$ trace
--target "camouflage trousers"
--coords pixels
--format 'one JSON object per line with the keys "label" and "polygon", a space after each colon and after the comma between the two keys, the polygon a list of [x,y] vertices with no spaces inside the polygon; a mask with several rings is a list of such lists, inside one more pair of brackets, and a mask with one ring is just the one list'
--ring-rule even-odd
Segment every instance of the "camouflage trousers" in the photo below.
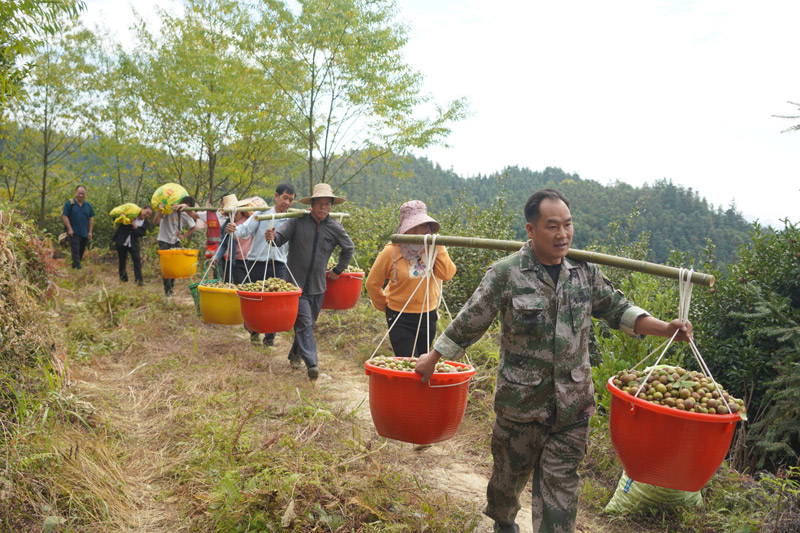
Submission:
{"label": "camouflage trousers", "polygon": [[550,426],[537,423],[518,423],[498,417],[495,422],[491,442],[491,448],[494,461],[493,471],[487,489],[487,506],[483,512],[498,524],[513,524],[520,507],[519,496],[533,471],[532,492],[533,532],[538,533],[567,533],[575,531],[578,502],[579,475],[578,469],[585,456],[589,431],[588,422],[584,421],[557,431]]}

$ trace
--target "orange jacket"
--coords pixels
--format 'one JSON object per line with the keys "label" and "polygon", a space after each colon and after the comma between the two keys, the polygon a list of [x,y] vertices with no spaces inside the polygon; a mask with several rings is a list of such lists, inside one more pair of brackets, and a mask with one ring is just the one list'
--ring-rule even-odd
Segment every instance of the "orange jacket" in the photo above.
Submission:
{"label": "orange jacket", "polygon": [[[401,255],[397,245],[390,242],[378,255],[370,271],[366,281],[366,288],[374,307],[380,311],[385,312],[387,306],[394,311],[401,311],[406,306],[404,312],[413,313],[420,313],[434,310],[438,306],[439,296],[438,280],[449,281],[455,274],[456,268],[444,246],[437,246],[437,253],[433,268],[434,278],[426,281],[424,277],[410,277],[409,261]],[[426,285],[428,289],[428,305],[425,306]],[[413,293],[413,297],[407,307],[406,302]],[[421,265],[417,265],[417,271],[421,271]],[[384,289],[383,286],[387,279],[389,282]],[[424,251],[421,258],[424,262]],[[421,281],[422,285],[416,289]]]}

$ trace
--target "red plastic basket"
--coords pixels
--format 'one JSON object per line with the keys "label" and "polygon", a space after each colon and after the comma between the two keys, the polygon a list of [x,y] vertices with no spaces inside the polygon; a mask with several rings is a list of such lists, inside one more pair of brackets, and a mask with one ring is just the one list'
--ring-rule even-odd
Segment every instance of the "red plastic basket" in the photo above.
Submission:
{"label": "red plastic basket", "polygon": [[359,299],[362,289],[364,272],[345,272],[340,275],[338,279],[326,278],[327,287],[323,298],[322,309],[329,309],[338,310],[349,309],[355,306]]}
{"label": "red plastic basket", "polygon": [[468,365],[462,363],[446,361],[451,365],[470,369],[455,373],[434,373],[430,380],[430,386],[422,383],[420,375],[415,372],[394,370],[372,365],[368,359],[365,363],[365,372],[369,377],[369,403],[373,422],[379,435],[396,440],[422,445],[443,441],[450,438],[456,433],[465,412],[470,379],[475,375],[475,370]]}
{"label": "red plastic basket", "polygon": [[716,415],[681,411],[642,400],[618,389],[613,383],[613,376],[606,385],[611,394],[610,429],[612,444],[628,477],[639,482],[679,490],[697,492],[706,484],[717,470],[728,452],[737,422],[742,418],[738,414]]}
{"label": "red plastic basket", "polygon": [[289,330],[293,328],[297,316],[300,296],[302,291],[271,292],[236,291],[240,302],[242,318],[248,330],[260,333],[275,333]]}

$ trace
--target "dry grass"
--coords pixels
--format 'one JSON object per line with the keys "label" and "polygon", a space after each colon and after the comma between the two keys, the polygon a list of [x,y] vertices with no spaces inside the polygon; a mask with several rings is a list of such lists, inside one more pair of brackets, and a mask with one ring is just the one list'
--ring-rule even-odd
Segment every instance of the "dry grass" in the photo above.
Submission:
{"label": "dry grass", "polygon": [[[286,359],[292,334],[280,333],[273,348],[251,345],[243,328],[203,324],[196,315],[185,279],[177,282],[175,298],[165,299],[156,272],[146,271],[147,286],[142,289],[117,282],[114,262],[101,259],[63,283],[59,308],[63,323],[72,336],[68,339],[70,395],[62,392],[60,402],[76,415],[64,415],[41,439],[30,438],[7,459],[29,467],[16,469],[13,486],[24,486],[27,493],[9,497],[0,471],[0,515],[10,501],[31,518],[15,529],[41,528],[49,517],[66,528],[83,531],[226,531],[236,529],[256,531],[419,531],[490,531],[490,524],[481,515],[490,468],[491,397],[482,385],[474,389],[465,419],[454,439],[425,448],[378,437],[368,410],[368,381],[362,366],[385,332],[384,318],[364,304],[346,312],[323,312],[317,332],[322,375],[313,386],[302,371],[292,371]],[[579,519],[579,532],[660,531],[655,527],[632,522],[608,523],[590,508],[598,503],[584,496]],[[524,532],[530,527],[529,499],[518,519]],[[587,469],[607,467],[588,460]]]}

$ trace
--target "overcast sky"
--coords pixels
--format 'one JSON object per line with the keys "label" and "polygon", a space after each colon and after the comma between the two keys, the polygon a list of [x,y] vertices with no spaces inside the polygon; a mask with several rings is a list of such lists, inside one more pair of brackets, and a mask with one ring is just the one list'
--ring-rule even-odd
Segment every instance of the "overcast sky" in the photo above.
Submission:
{"label": "overcast sky", "polygon": [[[788,101],[800,102],[800,70],[795,57],[800,49],[800,1],[679,0],[667,1],[615,0],[611,2],[515,0],[398,0],[400,19],[410,27],[406,61],[426,77],[425,90],[439,103],[466,96],[470,103],[471,116],[454,125],[448,148],[435,148],[419,153],[465,177],[496,172],[509,164],[541,171],[550,165],[605,184],[619,180],[637,186],[664,178],[695,190],[716,206],[734,203],[747,218],[775,224],[784,217],[800,222],[800,132],[780,132],[799,121],[788,121],[771,116],[800,114]],[[88,0],[85,21],[107,25],[123,41],[131,19],[129,3],[116,0]],[[180,5],[174,1],[136,0],[136,9],[150,18],[154,5]]]}

